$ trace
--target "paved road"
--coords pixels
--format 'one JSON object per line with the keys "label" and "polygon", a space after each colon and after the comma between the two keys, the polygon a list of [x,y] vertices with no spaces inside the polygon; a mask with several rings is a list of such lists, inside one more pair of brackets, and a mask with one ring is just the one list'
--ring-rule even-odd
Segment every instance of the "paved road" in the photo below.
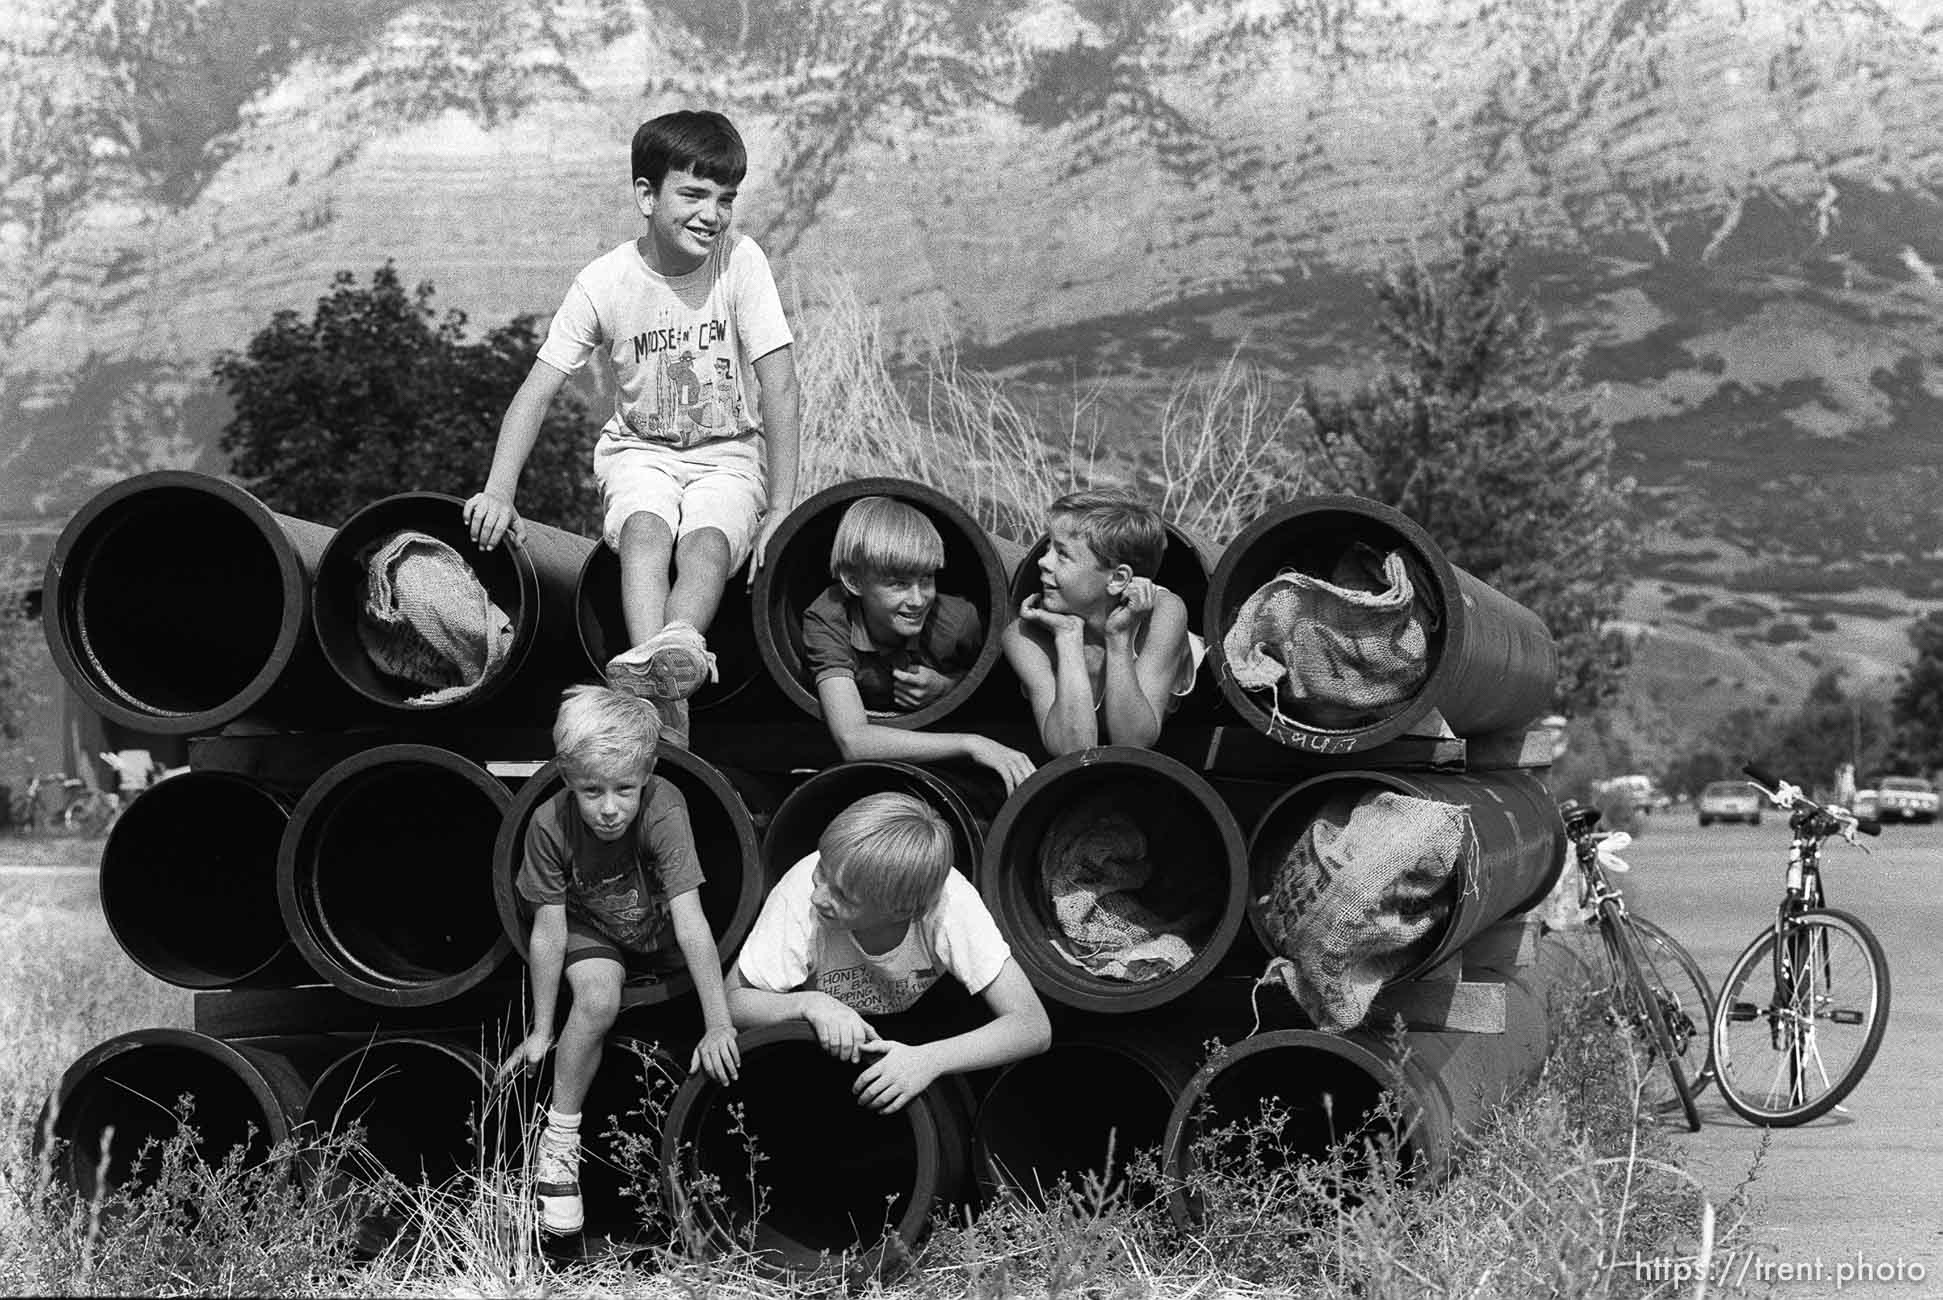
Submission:
{"label": "paved road", "polygon": [[[1866,855],[1837,841],[1824,852],[1824,882],[1831,904],[1865,919],[1883,944],[1891,966],[1892,1010],[1884,1046],[1864,1081],[1845,1103],[1847,1110],[1795,1129],[1777,1129],[1753,1193],[1754,1237],[1773,1248],[1761,1261],[1726,1261],[1751,1295],[1768,1289],[1755,1281],[1764,1272],[1781,1295],[1840,1295],[1901,1298],[1943,1295],[1943,827],[1888,827]],[[1788,838],[1785,820],[1771,814],[1758,829],[1736,825],[1698,829],[1691,814],[1661,813],[1625,854],[1634,868],[1624,883],[1632,907],[1672,931],[1692,952],[1716,986],[1779,898]],[[1741,1119],[1711,1090],[1702,1098],[1703,1132],[1676,1137],[1689,1168],[1706,1181],[1718,1204],[1742,1181],[1764,1134]],[[1844,1265],[1852,1276],[1871,1270],[1892,1280],[1870,1283],[1837,1275]],[[1790,1267],[1801,1275],[1791,1282],[1766,1265]]]}

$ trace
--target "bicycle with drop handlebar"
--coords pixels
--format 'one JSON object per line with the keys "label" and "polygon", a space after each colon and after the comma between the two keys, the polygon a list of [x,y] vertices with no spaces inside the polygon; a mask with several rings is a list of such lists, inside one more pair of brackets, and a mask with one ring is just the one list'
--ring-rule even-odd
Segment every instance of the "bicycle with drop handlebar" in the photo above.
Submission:
{"label": "bicycle with drop handlebar", "polygon": [[1690,1131],[1702,1127],[1695,1097],[1709,1082],[1708,1030],[1713,1018],[1714,994],[1697,962],[1675,939],[1650,921],[1631,912],[1613,876],[1630,869],[1617,852],[1631,842],[1630,834],[1595,832],[1600,810],[1568,800],[1559,807],[1581,878],[1581,904],[1601,939],[1611,1019],[1625,1030],[1640,1066],[1639,1085],[1643,1105],[1657,1111],[1678,1106]]}
{"label": "bicycle with drop handlebar", "polygon": [[1875,934],[1853,914],[1827,907],[1822,880],[1821,847],[1835,836],[1857,845],[1855,833],[1880,834],[1880,824],[1838,806],[1818,804],[1793,785],[1751,765],[1743,770],[1773,805],[1789,812],[1791,837],[1784,891],[1773,923],[1750,943],[1730,969],[1713,1019],[1712,1046],[1721,1093],[1731,1108],[1758,1126],[1795,1126],[1823,1116],[1848,1096],[1866,1074],[1883,1040],[1890,1007],[1890,972],[1886,956]]}

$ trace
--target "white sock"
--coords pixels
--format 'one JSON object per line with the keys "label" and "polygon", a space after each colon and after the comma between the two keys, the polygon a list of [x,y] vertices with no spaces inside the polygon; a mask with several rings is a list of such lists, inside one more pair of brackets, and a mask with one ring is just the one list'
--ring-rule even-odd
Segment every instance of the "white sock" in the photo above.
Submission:
{"label": "white sock", "polygon": [[546,1136],[557,1142],[570,1145],[578,1143],[581,1118],[580,1112],[564,1113],[549,1107],[547,1114],[547,1129]]}

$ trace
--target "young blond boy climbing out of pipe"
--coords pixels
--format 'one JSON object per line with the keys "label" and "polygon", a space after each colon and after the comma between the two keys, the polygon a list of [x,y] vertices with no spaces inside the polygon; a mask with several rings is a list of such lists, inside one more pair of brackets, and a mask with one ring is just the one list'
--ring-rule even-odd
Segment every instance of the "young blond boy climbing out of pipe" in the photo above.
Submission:
{"label": "young blond boy climbing out of pipe", "polygon": [[[551,1106],[538,1145],[535,1179],[543,1229],[554,1234],[577,1233],[585,1221],[577,1176],[581,1111],[617,1013],[630,962],[669,972],[685,965],[701,1003],[704,1031],[689,1063],[725,1085],[739,1073],[739,1051],[725,996],[718,946],[697,892],[704,879],[684,798],[678,788],[653,774],[660,722],[652,702],[602,686],[582,685],[566,690],[553,727],[555,755],[566,788],[536,809],[526,829],[524,856],[515,887],[534,909],[529,951],[532,994],[532,1029],[503,1065],[502,1074],[539,1067],[551,1050],[554,1060]],[[572,990],[571,1008],[555,1040],[555,1011],[562,982]]]}
{"label": "young blond boy climbing out of pipe", "polygon": [[[1044,1008],[972,884],[953,868],[951,832],[939,812],[908,793],[885,792],[864,796],[838,814],[819,838],[818,850],[793,866],[771,891],[728,979],[728,1007],[738,1029],[794,1020],[807,1021],[824,1050],[845,1062],[874,1058],[853,1086],[860,1104],[885,1114],[897,1112],[942,1075],[999,1066],[1046,1050],[1051,1030]],[[904,1012],[947,974],[984,1002],[994,1018],[974,1029],[918,1045],[884,1039],[866,1017]]]}

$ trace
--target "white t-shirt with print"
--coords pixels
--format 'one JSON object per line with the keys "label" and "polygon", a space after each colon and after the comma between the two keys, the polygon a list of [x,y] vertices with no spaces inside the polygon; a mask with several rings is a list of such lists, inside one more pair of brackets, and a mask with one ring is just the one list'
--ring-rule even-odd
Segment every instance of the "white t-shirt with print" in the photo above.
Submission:
{"label": "white t-shirt with print", "polygon": [[755,360],[793,342],[767,258],[752,239],[734,235],[717,243],[700,267],[680,277],[665,276],[646,265],[634,240],[610,250],[578,273],[550,324],[538,359],[569,376],[594,355],[605,357],[615,389],[615,409],[600,434],[622,441],[685,448],[760,432],[750,368]]}
{"label": "white t-shirt with print", "polygon": [[813,873],[820,855],[814,852],[791,868],[770,892],[738,958],[738,967],[749,985],[776,994],[811,989],[831,995],[863,1015],[881,1015],[907,1010],[947,972],[959,980],[971,994],[980,994],[996,979],[1011,952],[975,887],[956,870],[950,873],[939,901],[928,913],[911,921],[901,942],[887,954],[873,955],[862,951],[851,932],[822,924],[811,905]]}

